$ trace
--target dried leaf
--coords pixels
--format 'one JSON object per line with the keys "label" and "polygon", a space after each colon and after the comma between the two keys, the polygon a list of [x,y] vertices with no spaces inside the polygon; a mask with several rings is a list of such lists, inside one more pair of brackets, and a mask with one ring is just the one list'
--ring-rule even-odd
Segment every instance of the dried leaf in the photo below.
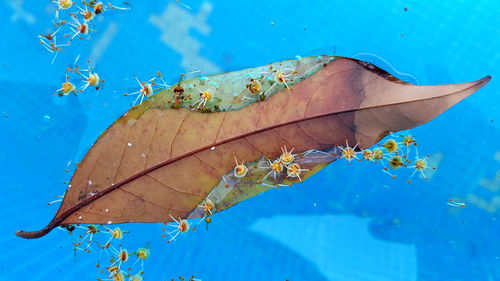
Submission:
{"label": "dried leaf", "polygon": [[[316,153],[344,145],[347,141],[351,144],[359,143],[359,148],[368,148],[391,132],[409,129],[428,122],[456,103],[482,87],[490,80],[489,76],[474,82],[435,86],[417,86],[405,83],[369,63],[342,57],[320,56],[282,62],[258,68],[218,75],[207,79],[190,79],[155,95],[142,104],[131,109],[103,133],[87,154],[76,170],[61,206],[54,219],[42,230],[33,232],[17,231],[17,235],[26,238],[41,237],[59,225],[81,223],[169,222],[171,217],[190,218],[203,216],[198,205],[208,197],[216,203],[216,210],[220,211],[269,188],[261,185],[263,176],[268,170],[258,171],[266,160],[280,157],[283,145],[297,152],[314,152],[317,161],[299,161],[304,169],[302,180],[336,159]],[[208,89],[215,95],[196,111],[185,107],[197,101],[191,98]],[[243,179],[234,177],[235,159],[254,165]],[[300,179],[281,177],[276,182],[290,184]]]}

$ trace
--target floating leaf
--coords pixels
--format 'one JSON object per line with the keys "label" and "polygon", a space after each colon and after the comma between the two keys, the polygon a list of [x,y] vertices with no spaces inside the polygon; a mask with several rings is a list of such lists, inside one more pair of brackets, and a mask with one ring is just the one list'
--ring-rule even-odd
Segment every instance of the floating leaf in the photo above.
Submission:
{"label": "floating leaf", "polygon": [[[33,232],[17,231],[17,235],[26,238],[36,238],[46,234],[55,227],[67,224],[96,224],[138,222],[169,222],[174,218],[193,218],[205,215],[200,206],[208,197],[215,205],[215,210],[220,211],[272,187],[287,185],[303,180],[334,160],[339,146],[359,143],[358,148],[368,148],[390,133],[415,127],[431,120],[453,105],[485,85],[491,77],[468,83],[436,86],[416,86],[403,82],[369,63],[342,57],[319,56],[281,62],[257,68],[202,78],[183,81],[153,96],[140,105],[132,108],[103,133],[89,151],[75,172],[62,204],[55,217],[43,230]],[[269,175],[271,160],[280,157],[285,146],[290,150],[294,149],[296,164],[300,165],[299,177],[290,176],[291,163],[280,175]],[[243,162],[248,171],[232,171]],[[199,98],[206,98],[201,106]]]}

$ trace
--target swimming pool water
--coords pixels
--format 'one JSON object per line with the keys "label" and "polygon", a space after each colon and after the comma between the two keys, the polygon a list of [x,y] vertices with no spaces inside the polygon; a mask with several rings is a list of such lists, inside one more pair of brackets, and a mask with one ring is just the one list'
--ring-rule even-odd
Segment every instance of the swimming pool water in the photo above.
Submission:
{"label": "swimming pool water", "polygon": [[[0,4],[0,133],[0,185],[2,192],[0,230],[0,280],[93,280],[104,277],[95,267],[96,256],[73,251],[72,237],[63,231],[55,230],[46,237],[28,241],[14,236],[16,229],[40,229],[53,217],[58,207],[45,204],[66,191],[63,183],[72,177],[65,169],[69,161],[79,161],[102,131],[131,106],[134,98],[122,96],[134,86],[133,74],[150,78],[160,69],[169,82],[177,81],[180,73],[201,69],[203,76],[263,65],[300,55],[329,54],[359,58],[373,63],[406,81],[423,85],[456,83],[476,80],[486,75],[494,76],[488,85],[432,121],[410,131],[418,139],[420,152],[429,154],[437,169],[428,182],[419,178],[407,185],[405,176],[394,180],[372,165],[337,161],[306,181],[285,190],[271,190],[215,215],[208,231],[202,228],[168,245],[160,237],[162,224],[130,224],[122,226],[129,231],[127,247],[136,248],[150,241],[151,257],[145,264],[145,280],[164,280],[193,275],[203,280],[297,280],[366,281],[500,280],[500,223],[497,218],[500,210],[500,116],[498,92],[500,36],[499,1],[318,1],[270,1],[184,0],[192,9],[185,8],[176,1],[132,1],[130,11],[111,11],[98,19],[90,40],[79,41],[59,54],[54,64],[50,64],[52,57],[38,42],[37,35],[50,32],[54,9],[50,1],[8,0]],[[52,95],[64,79],[64,69],[79,56],[82,65],[88,58],[105,81],[101,90],[62,98]],[[450,198],[458,198],[467,203],[465,209],[446,205]]]}

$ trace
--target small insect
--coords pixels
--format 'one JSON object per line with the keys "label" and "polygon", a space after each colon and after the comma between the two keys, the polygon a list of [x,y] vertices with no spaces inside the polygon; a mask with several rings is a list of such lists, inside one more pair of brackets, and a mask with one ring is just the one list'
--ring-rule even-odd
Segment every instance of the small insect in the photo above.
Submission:
{"label": "small insect", "polygon": [[136,255],[137,257],[137,259],[131,267],[134,267],[137,262],[140,261],[141,261],[141,272],[143,272],[144,264],[144,260],[148,259],[151,254],[150,250],[149,249],[149,242],[148,245],[144,248],[139,248],[136,252],[128,254],[131,255]]}
{"label": "small insect", "polygon": [[300,176],[301,172],[308,171],[310,170],[306,169],[301,169],[300,165],[296,163],[294,163],[287,166],[287,177],[294,178],[298,178],[301,182],[302,180]]}
{"label": "small insect", "polygon": [[[74,39],[74,38],[80,35],[84,35],[84,36],[88,35],[90,31],[89,27],[87,23],[80,23],[78,19],[75,17],[73,17],[73,19],[75,23],[69,23],[70,26],[73,33],[69,41],[75,40]],[[69,34],[65,36],[70,36],[70,34]]]}
{"label": "small insect", "polygon": [[213,214],[212,211],[213,210],[215,209],[215,204],[208,198],[207,198],[197,207],[200,207],[206,215],[211,215]]}
{"label": "small insect", "polygon": [[171,86],[167,84],[166,83],[163,78],[163,76],[161,72],[159,71],[156,72],[158,78],[163,82],[160,84],[161,83],[151,82],[155,85],[161,86],[166,89],[166,88],[170,88]]}
{"label": "small insect", "polygon": [[104,12],[108,9],[115,9],[124,10],[128,10],[131,8],[127,7],[119,7],[115,6],[110,3],[107,4],[107,6],[102,3],[104,2],[96,2],[91,0],[89,3],[85,2],[83,2],[84,4],[93,9],[94,13],[97,15],[98,15]]}
{"label": "small insect", "polygon": [[341,158],[345,158],[349,163],[353,160],[355,159],[359,159],[357,156],[358,151],[357,153],[355,150],[359,144],[359,141],[354,147],[350,147],[347,140],[346,141],[346,147],[344,148],[340,148],[342,152],[341,154],[342,154]]}
{"label": "small insect", "polygon": [[135,254],[136,254],[138,259],[142,260],[146,260],[150,255],[150,252],[149,248],[139,248]]}
{"label": "small insect", "polygon": [[[394,170],[398,169],[404,166],[403,159],[401,156],[397,155],[395,155],[388,159],[388,166]],[[384,163],[381,161],[382,164],[384,168],[383,167],[383,172],[389,175],[394,179],[396,178],[396,175],[393,174],[389,172],[389,169],[385,167]]]}
{"label": "small insect", "polygon": [[[408,157],[410,153],[410,146],[414,145],[416,150],[417,148],[417,141],[410,135],[405,135],[402,140],[401,143],[402,145],[406,146],[406,157]],[[417,153],[418,155],[418,150]]]}
{"label": "small insect", "polygon": [[414,170],[409,179],[408,182],[409,184],[411,179],[416,172],[420,172],[422,177],[426,180],[428,180],[427,176],[425,175],[424,171],[428,169],[432,169],[435,170],[435,168],[429,167],[425,158],[418,158],[417,156],[417,158],[412,166],[409,167],[414,169]]}
{"label": "small insect", "polygon": [[47,203],[47,205],[51,205],[62,201],[64,199],[64,195],[59,195],[55,196],[59,199],[57,199]]}
{"label": "small insect", "polygon": [[55,13],[55,23],[53,23],[57,26],[61,26],[65,24],[67,22],[64,20],[59,20],[59,11],[62,10],[67,10],[73,7],[75,3],[74,1],[70,0],[51,0],[51,2],[56,4],[57,6]]}
{"label": "small insect", "polygon": [[391,157],[388,162],[389,166],[393,169],[398,169],[404,166],[403,161],[403,160],[401,156],[396,156],[398,155]]}
{"label": "small insect", "polygon": [[275,181],[276,179],[277,174],[279,174],[283,172],[284,168],[282,161],[278,160],[273,160],[275,161],[268,160],[269,166],[264,168],[270,168],[271,170],[264,176],[262,180],[264,180],[272,173],[274,177]]}
{"label": "small insect", "polygon": [[374,148],[372,151],[372,161],[377,163],[381,163],[383,167],[383,171],[388,174],[392,176],[391,177],[395,178],[395,176],[393,174],[389,173],[384,163],[384,159],[388,159],[385,156],[384,151],[380,148]]}
{"label": "small insect", "polygon": [[54,54],[54,56],[51,63],[53,64],[58,54],[62,49],[62,47],[66,47],[70,45],[68,43],[64,44],[57,44],[57,40],[56,35],[60,30],[61,29],[57,29],[56,31],[50,34],[42,35],[44,34],[37,36],[40,40],[40,42],[49,52]]}
{"label": "small insect", "polygon": [[127,262],[129,258],[129,255],[127,250],[125,249],[121,249],[119,253],[118,254],[118,259],[120,263],[123,262]]}
{"label": "small insect", "polygon": [[63,81],[61,88],[55,91],[60,96],[66,96],[70,94],[70,93],[74,93],[76,91],[76,87],[73,83],[69,81],[69,77],[70,76],[66,75],[66,79],[64,83]]}
{"label": "small insect", "polygon": [[402,140],[401,143],[407,147],[411,146],[412,145],[417,146],[417,143],[415,139],[410,135],[405,135]]}
{"label": "small insect", "polygon": [[285,165],[291,164],[294,160],[296,155],[292,154],[292,153],[294,149],[293,147],[290,151],[288,151],[286,146],[282,147],[281,148],[282,153],[280,156],[280,161]]}
{"label": "small insect", "polygon": [[100,231],[97,225],[87,225],[89,226],[85,227],[87,229],[87,233],[94,234],[99,233]]}
{"label": "small insect", "polygon": [[[259,101],[257,100],[264,101],[266,98],[267,91],[263,93],[263,88],[266,82],[266,76],[262,76],[258,79],[254,78],[250,78],[250,82],[249,83],[245,85],[245,89],[243,91],[240,95],[244,94],[243,95],[243,96],[239,98],[242,100]],[[233,96],[240,96],[236,93],[234,93]],[[250,94],[251,95],[246,95],[247,91],[247,89]]]}
{"label": "small insect", "polygon": [[94,12],[96,15],[99,14],[103,13],[105,11],[105,7],[103,3],[104,2],[98,2],[94,5],[93,9],[94,7]]}
{"label": "small insect", "polygon": [[41,34],[37,37],[42,40],[41,41],[45,39],[46,40],[51,41],[55,38],[56,34],[60,31],[60,28],[58,29],[52,33],[47,34],[43,35],[45,34]]}
{"label": "small insect", "polygon": [[87,71],[89,75],[85,75],[82,73],[79,74],[85,79],[82,80],[86,83],[78,89],[81,91],[82,91],[86,90],[89,86],[93,86],[97,88],[95,89],[99,89],[99,85],[101,82],[102,81],[99,76],[97,72],[93,72],[93,70],[89,68],[88,70],[81,70],[83,71]]}
{"label": "small insect", "polygon": [[93,20],[94,19],[96,14],[93,11],[89,11],[86,6],[85,9],[83,9],[78,6],[77,7],[80,11],[79,13],[81,14],[85,22],[89,22]]}
{"label": "small insect", "polygon": [[121,248],[117,249],[112,246],[111,247],[112,252],[115,256],[111,259],[112,263],[108,268],[108,270],[112,273],[121,272],[121,265],[129,260],[129,254],[127,250]]}
{"label": "small insect", "polygon": [[236,157],[234,157],[236,164],[235,168],[234,169],[234,173],[233,173],[235,177],[241,178],[245,176],[248,172],[248,168],[244,165],[244,161],[243,160],[241,164],[238,164]]}
{"label": "small insect", "polygon": [[374,150],[373,148],[372,155],[373,157],[371,158],[375,161],[379,161],[383,160],[384,156],[383,150],[379,148],[375,148]]}
{"label": "small insect", "polygon": [[173,91],[175,95],[175,99],[177,100],[183,96],[185,90],[184,89],[181,85],[182,80],[183,80],[186,75],[187,74],[181,74],[179,80],[173,90]]}
{"label": "small insect", "polygon": [[[110,278],[114,278],[114,276],[120,273],[123,275],[120,277],[124,277],[123,274],[124,273],[117,265],[113,265],[111,266],[107,266],[106,268],[109,274],[109,276]],[[103,279],[106,280],[112,280],[114,281],[119,279],[105,279]],[[112,257],[111,261],[115,260]],[[101,280],[97,279],[99,280],[97,281],[103,281]],[[102,273],[104,272],[102,271],[101,271]]]}
{"label": "small insect", "polygon": [[141,89],[137,91],[132,93],[127,93],[123,95],[128,96],[138,94],[138,95],[133,104],[135,105],[139,99],[140,97],[140,103],[141,105],[145,97],[148,98],[154,93],[154,90],[151,83],[157,78],[155,77],[154,77],[146,82],[141,82],[138,77],[135,74],[134,76],[138,83]]}
{"label": "small insect", "polygon": [[287,83],[287,76],[284,72],[280,71],[275,72],[274,81],[281,85],[282,84],[284,84],[286,88],[290,89],[290,88]]}
{"label": "small insect", "polygon": [[169,224],[169,226],[176,228],[168,233],[171,238],[168,242],[175,241],[175,239],[179,234],[188,232],[190,230],[190,226],[189,222],[185,219],[176,219],[172,216],[170,214],[170,216],[175,223],[173,224]]}
{"label": "small insect", "polygon": [[[167,85],[162,78],[163,85],[166,89],[167,88],[173,87],[173,89],[174,96],[176,103],[180,104],[186,97],[184,94],[185,90],[182,84],[184,78],[189,75],[201,71],[199,70],[195,71],[193,71],[188,73],[184,73],[180,75],[180,77],[178,81],[175,85],[171,86]],[[193,88],[194,86],[190,84],[188,88]],[[161,73],[157,72],[160,76],[161,78]]]}
{"label": "small insect", "polygon": [[110,274],[111,275],[115,274],[115,273],[119,272],[119,270],[118,266],[114,265],[110,266],[106,267],[106,268]]}
{"label": "small insect", "polygon": [[[211,217],[213,214],[214,209],[215,211],[215,204],[208,198],[207,198],[197,207],[199,207],[203,210],[204,214],[204,215],[200,220],[198,223],[198,224],[202,222],[204,219],[207,224],[207,230],[208,228],[208,223],[212,222],[211,221]],[[223,176],[224,182],[225,180]]]}
{"label": "small insect", "polygon": [[250,93],[255,94],[260,94],[262,91],[262,87],[261,83],[257,80],[255,79],[251,79],[250,83],[246,85],[246,86],[250,92]]}
{"label": "small insect", "polygon": [[70,234],[76,229],[75,225],[71,224],[67,224],[65,225],[61,225],[60,228],[65,230],[69,232]]}
{"label": "small insect", "polygon": [[263,72],[261,72],[265,74],[264,75],[263,79],[268,80],[273,84],[261,95],[265,101],[265,98],[269,96],[277,85],[283,85],[287,88],[290,89],[288,84],[287,81],[291,81],[290,80],[288,76],[290,76],[284,72],[292,70],[291,68],[286,68],[279,70],[273,70],[273,66],[269,66],[269,71]]}
{"label": "small insect", "polygon": [[449,199],[447,203],[449,205],[455,207],[462,207],[462,208],[466,207],[466,203],[456,200],[452,199]]}
{"label": "small insect", "polygon": [[362,151],[362,156],[364,160],[369,161],[373,161],[374,157],[374,152],[373,154],[372,150],[366,149]]}
{"label": "small insect", "polygon": [[117,227],[113,229],[112,229],[105,227],[106,231],[102,231],[102,233],[106,233],[110,235],[110,237],[106,243],[102,246],[100,247],[105,248],[106,248],[110,246],[110,242],[114,239],[120,240],[123,239],[123,234],[129,232],[125,232],[120,229],[122,228]]}
{"label": "small insect", "polygon": [[382,145],[389,153],[393,153],[397,151],[398,151],[399,147],[398,143],[393,139],[389,139]]}
{"label": "small insect", "polygon": [[71,0],[53,0],[52,2],[57,4],[58,8],[56,9],[61,10],[66,10],[71,8],[74,4],[75,3]]}
{"label": "small insect", "polygon": [[200,93],[200,97],[198,101],[196,101],[192,106],[197,108],[195,109],[201,109],[205,107],[207,102],[211,101],[211,100],[214,95],[212,91],[213,90],[203,90],[203,91],[197,88],[196,88]]}
{"label": "small insect", "polygon": [[[94,235],[100,232],[100,230],[97,225],[89,225],[84,227],[84,226],[77,225],[76,227],[85,230],[85,236],[79,235],[80,241],[81,242],[73,243],[75,247],[75,249],[81,250],[85,252],[90,252],[91,247],[94,237]],[[81,245],[85,243],[86,241],[86,247],[84,248],[80,248]],[[88,237],[88,242],[87,240]]]}
{"label": "small insect", "polygon": [[122,271],[121,270],[117,270],[116,272],[111,273],[112,281],[125,281],[125,277]]}

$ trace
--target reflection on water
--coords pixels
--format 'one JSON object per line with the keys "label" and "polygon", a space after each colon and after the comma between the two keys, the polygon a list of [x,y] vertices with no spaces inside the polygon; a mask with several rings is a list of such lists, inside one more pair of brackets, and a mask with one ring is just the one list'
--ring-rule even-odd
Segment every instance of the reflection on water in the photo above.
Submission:
{"label": "reflection on water", "polygon": [[296,252],[315,265],[322,274],[330,280],[340,280],[353,281],[357,280],[374,281],[388,280],[397,281],[408,281],[417,280],[417,258],[415,245],[389,242],[375,238],[369,231],[370,219],[358,217],[351,215],[298,215],[296,216],[279,216],[258,220],[250,227],[253,231],[278,242],[284,246]]}

